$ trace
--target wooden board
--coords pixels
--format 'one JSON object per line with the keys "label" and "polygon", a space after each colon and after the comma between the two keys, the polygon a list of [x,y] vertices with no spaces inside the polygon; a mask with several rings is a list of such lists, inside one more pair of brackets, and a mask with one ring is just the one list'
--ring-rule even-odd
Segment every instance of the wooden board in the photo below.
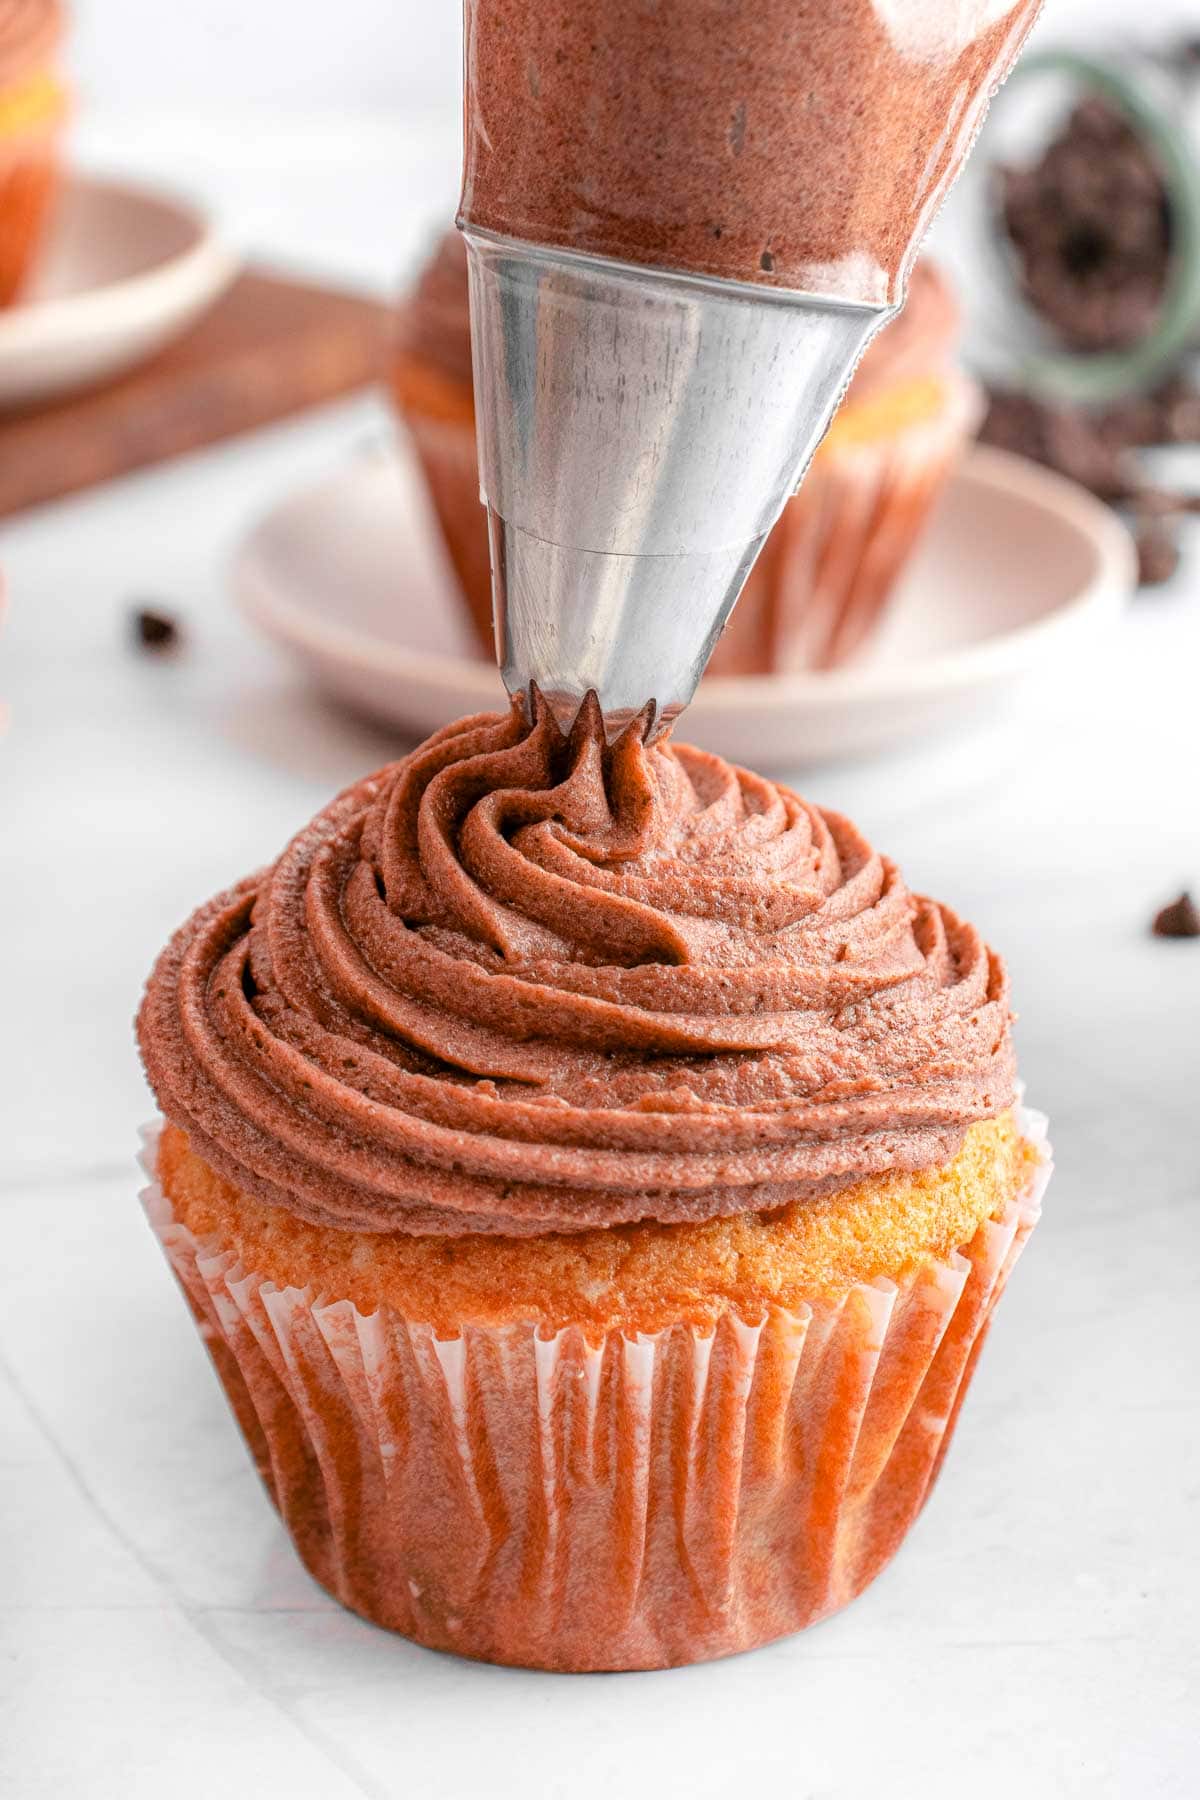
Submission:
{"label": "wooden board", "polygon": [[213,443],[370,384],[385,373],[392,314],[381,302],[252,268],[243,273],[210,312],[182,338],[138,368],[106,386],[35,409],[0,416],[0,516],[100,483],[119,475]]}

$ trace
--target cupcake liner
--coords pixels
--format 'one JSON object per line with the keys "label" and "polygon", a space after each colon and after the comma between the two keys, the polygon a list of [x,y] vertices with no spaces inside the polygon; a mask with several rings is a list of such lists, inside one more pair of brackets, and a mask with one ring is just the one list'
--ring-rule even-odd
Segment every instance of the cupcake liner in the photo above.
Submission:
{"label": "cupcake liner", "polygon": [[[350,1302],[262,1280],[216,1239],[199,1240],[179,1222],[155,1177],[157,1128],[147,1132],[145,1210],[190,1306],[261,1475],[310,1574],[348,1607],[427,1646],[498,1662],[565,1671],[673,1666],[748,1649],[811,1624],[851,1600],[890,1559],[922,1504],[941,1463],[994,1307],[1036,1219],[1051,1166],[1047,1150],[1026,1193],[946,1261],[925,1264],[904,1281],[855,1285],[838,1304],[771,1309],[758,1322],[727,1313],[713,1330],[678,1324],[651,1335],[590,1337],[578,1326],[544,1336],[533,1324],[466,1328],[451,1339],[386,1307],[365,1316]],[[1045,1147],[1045,1119],[1022,1111],[1021,1132]]]}
{"label": "cupcake liner", "polygon": [[9,305],[16,297],[32,264],[59,182],[58,129],[48,129],[37,134],[25,134],[13,148],[0,146],[0,306]]}
{"label": "cupcake liner", "polygon": [[494,652],[490,556],[486,510],[481,501],[475,430],[472,420],[437,416],[400,405],[404,422],[420,462],[431,501],[454,572],[483,652],[490,659]]}
{"label": "cupcake liner", "polygon": [[829,669],[846,661],[865,644],[881,620],[889,596],[977,422],[980,398],[974,384],[953,370],[942,377],[943,403],[935,415],[870,439],[827,442],[783,512],[750,575],[709,666],[710,674],[725,675]]}

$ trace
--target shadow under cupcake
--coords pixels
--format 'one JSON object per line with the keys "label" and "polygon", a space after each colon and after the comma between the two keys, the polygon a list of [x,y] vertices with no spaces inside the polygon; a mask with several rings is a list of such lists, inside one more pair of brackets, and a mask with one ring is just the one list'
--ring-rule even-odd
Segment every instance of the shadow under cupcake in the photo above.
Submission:
{"label": "shadow under cupcake", "polygon": [[[955,364],[960,314],[947,278],[930,261],[922,261],[912,273],[905,310],[870,345],[809,471],[768,538],[709,663],[708,675],[747,675],[830,669],[848,661],[869,642],[941,492],[974,434],[983,407],[978,388]],[[459,232],[442,236],[400,313],[392,372],[392,393],[418,457],[443,540],[483,655],[494,654],[488,534],[477,469],[466,254]]]}
{"label": "shadow under cupcake", "polygon": [[270,1493],[310,1573],[350,1608],[425,1645],[499,1662],[566,1670],[657,1668],[746,1650],[818,1620],[860,1593],[900,1545],[940,1466],[994,1308],[1036,1216],[1048,1169],[1043,1123],[1018,1104],[1005,968],[972,927],[909,889],[848,821],[698,750],[626,736],[610,748],[593,712],[564,740],[547,714],[530,727],[517,712],[463,719],[334,800],[267,870],[199,909],[158,959],[138,1020],[143,1058],[166,1122],[149,1142],[147,1209]]}

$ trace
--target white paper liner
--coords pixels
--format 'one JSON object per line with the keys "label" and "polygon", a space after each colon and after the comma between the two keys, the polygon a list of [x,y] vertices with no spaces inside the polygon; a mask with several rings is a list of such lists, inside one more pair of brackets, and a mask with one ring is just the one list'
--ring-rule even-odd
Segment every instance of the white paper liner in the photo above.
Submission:
{"label": "white paper liner", "polygon": [[349,1607],[428,1646],[500,1662],[566,1670],[662,1667],[732,1653],[800,1629],[848,1602],[889,1560],[921,1506],[941,1463],[995,1304],[1037,1218],[1051,1167],[1044,1116],[1020,1109],[1019,1128],[1043,1153],[1029,1190],[944,1263],[927,1263],[906,1281],[855,1285],[838,1305],[771,1310],[760,1323],[729,1313],[708,1333],[683,1324],[632,1338],[612,1331],[595,1344],[576,1326],[542,1337],[534,1324],[467,1328],[451,1339],[386,1307],[365,1316],[351,1303],[263,1281],[214,1240],[199,1240],[178,1221],[156,1178],[157,1126],[144,1132],[145,1210],[190,1305],[263,1479],[310,1573]]}

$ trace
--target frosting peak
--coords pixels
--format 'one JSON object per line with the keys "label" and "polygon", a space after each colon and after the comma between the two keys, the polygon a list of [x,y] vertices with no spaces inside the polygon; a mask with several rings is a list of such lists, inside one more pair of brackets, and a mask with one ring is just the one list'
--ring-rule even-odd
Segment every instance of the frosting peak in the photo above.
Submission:
{"label": "frosting peak", "polygon": [[709,754],[629,732],[609,747],[595,712],[585,711],[568,740],[544,711],[531,728],[516,711],[461,720],[337,799],[295,838],[272,869],[202,907],[159,958],[138,1021],[143,1058],[163,1108],[219,1173],[315,1222],[378,1232],[519,1234],[770,1209],[888,1169],[940,1165],[955,1154],[970,1123],[1011,1105],[1014,1081],[1006,973],[973,930],[936,903],[916,897],[848,821]]}

